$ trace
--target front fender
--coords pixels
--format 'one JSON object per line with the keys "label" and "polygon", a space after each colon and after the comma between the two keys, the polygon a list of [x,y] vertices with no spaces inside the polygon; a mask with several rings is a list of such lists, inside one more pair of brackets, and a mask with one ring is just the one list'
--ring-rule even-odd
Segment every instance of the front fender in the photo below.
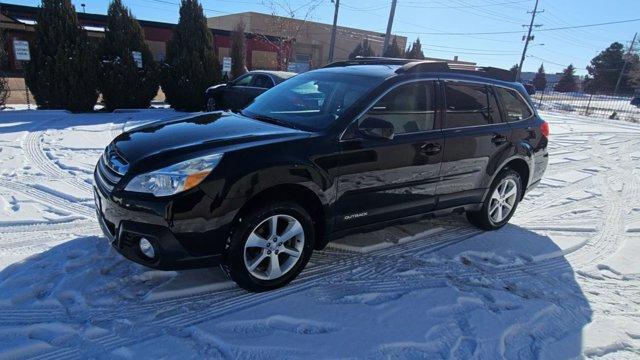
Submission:
{"label": "front fender", "polygon": [[284,164],[270,166],[247,174],[238,179],[230,188],[227,194],[228,198],[243,199],[247,201],[256,195],[264,191],[277,186],[291,184],[300,185],[313,192],[324,206],[328,206],[332,202],[331,191],[332,185],[330,180],[327,175],[322,173],[318,168],[310,164]]}

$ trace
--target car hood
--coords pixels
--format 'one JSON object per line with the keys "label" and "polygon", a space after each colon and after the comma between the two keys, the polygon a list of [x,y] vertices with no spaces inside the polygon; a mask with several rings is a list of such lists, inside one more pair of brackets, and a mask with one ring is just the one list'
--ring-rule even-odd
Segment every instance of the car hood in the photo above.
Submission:
{"label": "car hood", "polygon": [[259,143],[309,136],[307,132],[263,122],[233,113],[209,113],[184,118],[150,123],[125,132],[115,138],[111,146],[130,165],[135,165],[143,161],[153,161],[157,163],[162,163],[169,158],[190,153],[204,151],[226,151],[249,146]]}

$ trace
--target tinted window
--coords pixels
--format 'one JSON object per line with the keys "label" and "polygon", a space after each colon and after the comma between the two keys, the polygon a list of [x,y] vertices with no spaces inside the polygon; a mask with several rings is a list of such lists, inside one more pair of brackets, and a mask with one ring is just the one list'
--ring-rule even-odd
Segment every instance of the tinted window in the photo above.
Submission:
{"label": "tinted window", "polygon": [[251,104],[243,110],[243,114],[252,117],[267,117],[276,119],[283,123],[296,127],[317,130],[326,128],[330,125],[353,104],[382,82],[384,78],[348,74],[318,70],[298,75],[277,85],[260,96]]}
{"label": "tinted window", "polygon": [[271,80],[268,76],[264,75],[256,75],[253,82],[253,86],[261,88],[270,88],[274,85],[273,84]]}
{"label": "tinted window", "polygon": [[409,133],[431,130],[434,128],[435,113],[435,94],[433,82],[417,82],[399,86],[387,94],[381,99],[365,114],[361,120],[371,117],[382,119],[389,122],[394,125],[394,130],[396,134]]}
{"label": "tinted window", "polygon": [[446,83],[446,128],[453,128],[483,125],[501,122],[500,114],[495,97],[490,87],[484,85],[468,84]]}
{"label": "tinted window", "polygon": [[237,79],[234,83],[235,86],[249,86],[251,83],[253,79],[253,75],[251,74],[247,74],[249,75],[245,75]]}
{"label": "tinted window", "polygon": [[530,109],[519,94],[515,90],[511,90],[502,88],[497,88],[497,91],[501,98],[506,115],[508,121],[517,121],[529,118],[533,115]]}

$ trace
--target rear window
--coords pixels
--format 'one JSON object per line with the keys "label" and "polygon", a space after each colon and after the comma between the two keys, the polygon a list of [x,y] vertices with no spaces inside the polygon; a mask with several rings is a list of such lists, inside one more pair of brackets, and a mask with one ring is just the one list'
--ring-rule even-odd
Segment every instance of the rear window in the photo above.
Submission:
{"label": "rear window", "polygon": [[446,98],[446,128],[453,128],[477,126],[501,122],[500,112],[496,102],[495,96],[488,86],[477,84],[451,83],[447,83],[445,88]]}
{"label": "rear window", "polygon": [[512,122],[527,119],[533,115],[529,106],[525,102],[518,92],[514,90],[502,88],[497,88],[497,92],[501,98],[505,112],[506,117],[508,121]]}

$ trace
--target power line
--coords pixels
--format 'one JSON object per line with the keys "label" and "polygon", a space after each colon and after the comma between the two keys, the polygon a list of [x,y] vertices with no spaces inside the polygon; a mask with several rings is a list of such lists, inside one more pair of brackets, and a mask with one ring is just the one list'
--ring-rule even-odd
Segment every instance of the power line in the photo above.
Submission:
{"label": "power line", "polygon": [[[397,31],[400,33],[412,34],[431,35],[461,36],[478,35],[492,35],[515,34],[523,32],[521,31],[510,31],[488,32],[421,32]],[[538,32],[542,32],[562,30],[581,28],[602,26],[609,25],[636,22],[640,21],[640,17],[636,19],[632,19],[592,24],[581,25],[562,27],[549,28],[536,30]]]}
{"label": "power line", "polygon": [[[405,3],[401,6],[408,7],[418,8],[431,9],[450,9],[473,8],[484,8],[496,6],[500,6],[504,5],[521,3],[530,2],[530,0],[521,0],[519,1],[513,1],[497,3],[492,3],[480,5],[474,5],[472,4],[456,6],[430,6],[408,5],[404,5]],[[409,2],[409,4],[420,4],[420,2]]]}

